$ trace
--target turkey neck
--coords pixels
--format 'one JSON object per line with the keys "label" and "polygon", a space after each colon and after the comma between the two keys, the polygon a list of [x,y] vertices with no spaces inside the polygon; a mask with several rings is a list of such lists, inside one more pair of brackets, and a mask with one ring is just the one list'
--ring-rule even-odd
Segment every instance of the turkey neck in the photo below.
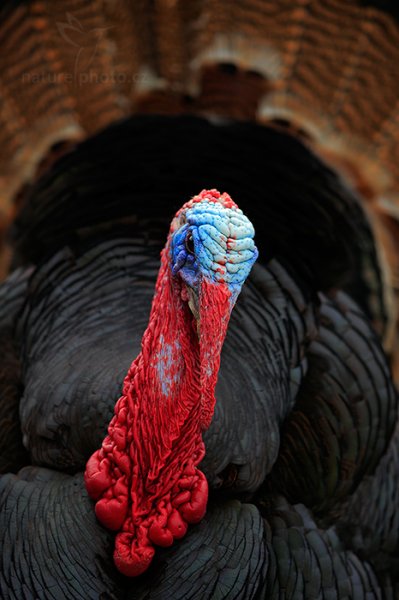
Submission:
{"label": "turkey neck", "polygon": [[[149,567],[155,552],[154,545],[168,546],[185,535],[189,524],[199,522],[205,514],[208,496],[208,485],[205,476],[197,467],[204,455],[202,433],[210,424],[214,412],[215,392],[222,345],[225,338],[231,310],[242,283],[238,283],[227,273],[226,260],[218,252],[219,262],[212,260],[206,268],[195,257],[192,237],[190,246],[184,214],[179,212],[172,223],[167,243],[161,255],[161,262],[148,326],[143,336],[141,352],[132,364],[124,381],[123,394],[116,404],[114,414],[101,448],[92,455],[86,465],[85,480],[88,493],[96,501],[95,513],[102,524],[118,532],[115,539],[114,563],[122,573],[129,576],[140,575]],[[252,241],[236,242],[236,235],[253,236],[253,226],[239,218],[242,213],[233,210],[231,198],[227,196],[224,216],[229,233],[230,268],[234,269],[244,257],[235,250],[236,244],[247,251],[253,263],[258,253]],[[205,208],[221,196],[217,190],[205,191],[184,206],[194,221],[199,215],[192,205],[203,200]],[[219,212],[210,210],[210,218]],[[247,273],[248,263],[241,272]],[[185,236],[183,250],[181,234]]]}
{"label": "turkey neck", "polygon": [[116,404],[114,414],[101,448],[92,455],[86,466],[85,480],[88,493],[96,502],[95,510],[97,518],[106,526],[119,532],[115,539],[114,561],[119,571],[129,576],[139,575],[147,569],[154,555],[154,545],[168,546],[186,534],[188,524],[200,521],[205,514],[208,495],[208,486],[205,476],[197,467],[204,455],[202,432],[211,422],[215,401],[214,393],[220,361],[221,348],[225,337],[232,304],[230,292],[226,284],[214,284],[204,278],[200,279],[197,286],[198,302],[196,319],[188,306],[189,294],[179,275],[172,276],[169,261],[170,252],[168,243],[164,249],[148,326],[143,336],[141,352],[132,364],[124,381],[123,394]]}
{"label": "turkey neck", "polygon": [[129,408],[134,417],[130,434],[137,458],[135,462],[146,468],[141,480],[149,498],[155,493],[162,476],[162,493],[171,487],[183,468],[189,464],[196,467],[204,456],[204,446],[201,434],[210,424],[213,415],[215,402],[215,389],[219,367],[221,349],[226,333],[230,311],[230,293],[227,288],[202,279],[199,294],[199,321],[198,325],[188,305],[186,289],[179,277],[172,277],[169,262],[169,251],[167,246],[162,253],[162,260],[148,326],[143,336],[141,352],[130,368],[124,382],[123,394],[128,398]]}

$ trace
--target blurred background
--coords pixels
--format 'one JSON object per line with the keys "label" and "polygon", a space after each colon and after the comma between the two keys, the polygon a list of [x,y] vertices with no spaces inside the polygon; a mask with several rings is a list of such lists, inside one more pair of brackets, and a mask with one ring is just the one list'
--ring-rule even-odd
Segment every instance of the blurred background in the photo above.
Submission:
{"label": "blurred background", "polygon": [[68,153],[81,141],[129,115],[200,115],[217,124],[229,121],[252,122],[286,132],[299,139],[340,176],[358,197],[372,228],[384,283],[384,300],[389,316],[384,335],[386,349],[395,355],[399,274],[399,166],[399,10],[394,2],[347,0],[245,0],[229,2],[214,0],[118,0],[64,0],[60,2],[36,1],[3,2],[0,14],[0,266],[2,279],[12,267],[13,239],[12,223],[29,200],[36,182],[61,155]]}

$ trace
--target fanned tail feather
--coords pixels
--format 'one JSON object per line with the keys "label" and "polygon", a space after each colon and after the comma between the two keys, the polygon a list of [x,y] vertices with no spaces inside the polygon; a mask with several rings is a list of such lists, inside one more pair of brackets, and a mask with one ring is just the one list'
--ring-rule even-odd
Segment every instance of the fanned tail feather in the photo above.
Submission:
{"label": "fanned tail feather", "polygon": [[[345,176],[362,194],[365,209],[372,223],[387,284],[387,300],[396,316],[399,265],[396,238],[399,209],[399,80],[396,75],[399,58],[399,27],[392,16],[354,0],[303,0],[278,2],[251,0],[227,4],[220,0],[167,1],[125,0],[121,2],[66,0],[60,3],[45,1],[5,3],[1,11],[0,43],[3,50],[0,59],[0,229],[4,231],[16,212],[16,200],[38,175],[73,144],[114,122],[132,114],[143,113],[177,114],[187,112],[211,117],[242,119],[286,128],[300,137]],[[386,348],[393,348],[392,330]]]}

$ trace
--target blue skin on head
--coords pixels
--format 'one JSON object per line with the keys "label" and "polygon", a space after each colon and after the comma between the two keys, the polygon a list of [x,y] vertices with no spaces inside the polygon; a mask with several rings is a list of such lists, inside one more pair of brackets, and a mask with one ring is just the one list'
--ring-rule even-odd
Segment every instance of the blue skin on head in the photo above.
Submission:
{"label": "blue skin on head", "polygon": [[178,273],[189,287],[198,293],[201,276],[216,284],[225,283],[228,287],[232,295],[233,305],[244,282],[258,256],[258,252],[254,242],[254,229],[248,218],[237,208],[226,208],[220,202],[202,201],[185,211],[180,218],[185,221],[173,234],[171,242],[171,257],[172,273],[175,277]]}

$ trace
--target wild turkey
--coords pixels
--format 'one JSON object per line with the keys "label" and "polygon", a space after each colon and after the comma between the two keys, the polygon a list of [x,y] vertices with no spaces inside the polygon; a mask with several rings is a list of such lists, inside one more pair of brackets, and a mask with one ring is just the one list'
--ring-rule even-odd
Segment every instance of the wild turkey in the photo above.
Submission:
{"label": "wild turkey", "polygon": [[[392,18],[377,10],[332,0],[328,2],[264,3],[156,3],[150,13],[145,3],[51,4],[35,2],[4,6],[1,31],[7,51],[1,60],[5,133],[2,154],[5,212],[16,216],[9,232],[12,273],[1,286],[0,331],[5,357],[0,377],[2,430],[0,494],[1,598],[243,598],[396,597],[399,522],[397,398],[380,340],[395,359],[393,332],[396,318],[392,280],[397,258],[394,248],[395,212],[394,115],[387,119],[393,103],[374,85],[372,64],[378,64],[385,87],[396,101],[396,78],[391,76],[397,49],[386,40],[387,53],[372,55],[370,40],[381,32],[394,41],[398,30]],[[159,260],[172,217],[182,204],[206,188],[228,192],[254,225],[259,256],[234,308],[222,353],[214,417],[204,436],[206,454],[200,465],[211,491],[205,517],[170,547],[157,549],[149,570],[138,578],[126,578],[115,569],[112,557],[115,536],[97,521],[82,478],[88,458],[100,448],[131,362],[137,356],[148,319]],[[335,76],[325,66],[344,48],[348,59]],[[85,88],[74,76],[106,73],[103,87],[94,81]],[[368,91],[366,105],[350,88],[355,80]],[[111,75],[117,72],[136,73],[133,87]],[[321,157],[350,178],[351,186],[322,162]],[[95,46],[78,41],[89,30],[95,37]],[[267,114],[274,127],[258,124]],[[359,48],[352,33],[362,31]],[[137,116],[111,124],[132,112]],[[363,117],[375,108],[374,120]],[[316,82],[313,71],[326,74]]]}

